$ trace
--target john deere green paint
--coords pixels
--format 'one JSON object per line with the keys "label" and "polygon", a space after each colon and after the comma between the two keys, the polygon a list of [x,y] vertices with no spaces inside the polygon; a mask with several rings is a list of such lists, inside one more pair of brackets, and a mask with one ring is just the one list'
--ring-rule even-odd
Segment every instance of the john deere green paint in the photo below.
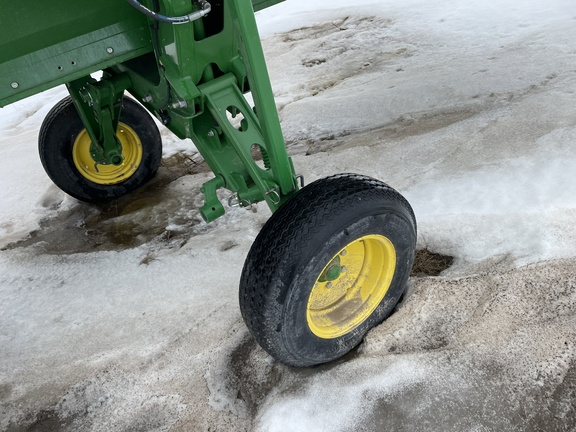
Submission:
{"label": "john deere green paint", "polygon": [[[0,107],[64,83],[70,94],[49,112],[39,132],[39,153],[46,172],[61,189],[80,200],[96,202],[114,199],[143,185],[155,175],[161,160],[161,138],[149,112],[180,138],[191,138],[215,176],[203,185],[204,205],[198,210],[207,222],[225,213],[216,191],[223,188],[230,191],[232,204],[245,207],[264,200],[274,213],[252,246],[244,268],[240,290],[240,309],[249,328],[262,347],[284,363],[302,366],[329,361],[352,349],[372,326],[384,319],[392,310],[404,290],[413,257],[416,234],[415,218],[408,203],[393,189],[376,180],[349,174],[322,179],[300,190],[300,182],[286,150],[253,11],[272,6],[282,0],[54,0],[45,5],[33,0],[23,0],[4,4],[0,20]],[[264,167],[258,165],[252,155],[255,147],[261,155]],[[99,80],[92,77],[94,72],[101,72]],[[253,104],[244,97],[250,91]]]}

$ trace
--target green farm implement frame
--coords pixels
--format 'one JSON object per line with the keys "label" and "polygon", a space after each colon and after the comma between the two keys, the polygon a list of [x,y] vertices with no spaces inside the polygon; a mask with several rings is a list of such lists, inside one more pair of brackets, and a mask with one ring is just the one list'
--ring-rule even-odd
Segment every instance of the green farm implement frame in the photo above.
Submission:
{"label": "green farm implement frame", "polygon": [[150,113],[181,139],[191,138],[215,176],[203,185],[204,203],[199,212],[208,223],[226,212],[216,193],[220,189],[229,190],[231,206],[247,207],[264,200],[273,213],[248,255],[240,284],[240,308],[246,324],[263,348],[284,363],[304,367],[338,358],[359,343],[366,332],[389,315],[403,293],[413,259],[417,225],[412,210],[404,198],[387,185],[371,178],[347,173],[319,180],[300,190],[303,185],[286,150],[258,32],[254,12],[283,0],[54,0],[48,3],[25,0],[5,3],[0,18],[0,108],[58,85],[66,85],[69,95],[49,112],[39,132],[39,156],[48,175],[63,191],[80,200],[97,203],[118,198],[145,184],[155,175],[161,160],[161,137]]}
{"label": "green farm implement frame", "polygon": [[[76,108],[92,141],[93,151],[101,165],[119,165],[123,162],[121,147],[114,136],[120,117],[123,94],[128,91],[180,138],[191,138],[214,173],[215,178],[203,186],[206,202],[200,212],[208,222],[225,213],[215,191],[224,186],[237,194],[237,202],[244,205],[265,200],[274,211],[297,190],[297,181],[286,153],[250,0],[212,2],[209,14],[188,24],[174,25],[153,21],[125,1],[119,0],[54,0],[49,7],[40,6],[37,2],[24,0],[6,5],[3,15],[0,37],[0,107],[59,84],[66,84]],[[189,0],[162,2],[159,12],[166,16],[182,16],[195,12]],[[261,154],[267,169],[261,170],[253,159],[254,149]],[[242,95],[248,91],[252,91],[257,117]],[[254,8],[259,9],[278,2],[255,0]],[[235,127],[226,116],[242,116],[242,122]],[[106,71],[99,83],[89,75],[100,70]]]}

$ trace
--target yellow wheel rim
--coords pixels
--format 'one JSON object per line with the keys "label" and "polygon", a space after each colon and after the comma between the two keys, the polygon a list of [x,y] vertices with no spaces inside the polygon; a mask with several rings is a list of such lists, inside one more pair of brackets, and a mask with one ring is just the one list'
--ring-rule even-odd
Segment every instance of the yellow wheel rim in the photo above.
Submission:
{"label": "yellow wheel rim", "polygon": [[74,142],[72,152],[74,164],[82,176],[91,181],[97,184],[104,185],[112,185],[117,184],[131,177],[141,164],[143,156],[142,144],[136,132],[126,124],[120,122],[117,131],[117,136],[122,146],[123,163],[120,165],[108,165],[96,164],[90,152],[91,140],[86,130],[82,130]]}
{"label": "yellow wheel rim", "polygon": [[374,311],[384,298],[390,286],[395,271],[396,261],[396,253],[392,242],[386,237],[379,235],[367,235],[350,243],[336,254],[325,267],[316,280],[309,297],[307,305],[307,322],[310,329],[316,336],[325,339],[331,339],[339,337],[348,333],[365,321]]}

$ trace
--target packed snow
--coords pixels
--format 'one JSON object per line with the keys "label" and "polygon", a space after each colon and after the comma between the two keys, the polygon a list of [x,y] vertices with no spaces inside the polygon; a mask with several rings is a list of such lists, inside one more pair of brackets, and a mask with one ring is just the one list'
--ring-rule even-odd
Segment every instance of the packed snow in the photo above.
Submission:
{"label": "packed snow", "polygon": [[164,129],[164,163],[151,185],[109,206],[98,207],[78,202],[58,190],[44,173],[37,154],[37,132],[48,110],[67,93],[59,87],[0,109],[0,430],[11,431],[330,431],[576,431],[576,152],[576,4],[571,0],[362,0],[353,4],[339,0],[289,0],[257,14],[285,137],[296,168],[308,182],[338,172],[354,172],[377,177],[399,190],[412,203],[418,222],[418,247],[455,257],[454,265],[437,277],[412,277],[406,298],[390,318],[371,331],[356,351],[333,363],[309,369],[287,368],[267,355],[251,338],[239,314],[237,291],[244,258],[270,212],[262,203],[249,211],[230,207],[224,217],[208,225],[201,221],[198,210],[202,203],[200,186],[211,177],[191,141],[179,141]]}

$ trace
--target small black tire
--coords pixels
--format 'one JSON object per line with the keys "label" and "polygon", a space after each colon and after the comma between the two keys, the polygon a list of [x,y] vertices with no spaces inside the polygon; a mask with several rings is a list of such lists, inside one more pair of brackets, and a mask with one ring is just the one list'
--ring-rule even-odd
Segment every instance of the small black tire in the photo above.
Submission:
{"label": "small black tire", "polygon": [[39,153],[42,164],[48,176],[61,190],[79,200],[92,203],[100,203],[112,200],[133,191],[146,183],[156,175],[162,156],[162,143],[160,133],[152,118],[144,108],[128,97],[124,97],[117,135],[122,143],[125,160],[121,166],[95,166],[89,154],[90,139],[74,105],[70,97],[66,97],[53,107],[44,120],[39,133]]}
{"label": "small black tire", "polygon": [[416,221],[409,203],[396,191],[378,180],[354,174],[342,174],[315,181],[304,188],[272,215],[255,240],[245,262],[240,284],[240,309],[246,325],[258,343],[277,360],[290,366],[307,367],[331,361],[344,355],[360,343],[367,332],[390,315],[404,293],[413,263],[416,243]]}

